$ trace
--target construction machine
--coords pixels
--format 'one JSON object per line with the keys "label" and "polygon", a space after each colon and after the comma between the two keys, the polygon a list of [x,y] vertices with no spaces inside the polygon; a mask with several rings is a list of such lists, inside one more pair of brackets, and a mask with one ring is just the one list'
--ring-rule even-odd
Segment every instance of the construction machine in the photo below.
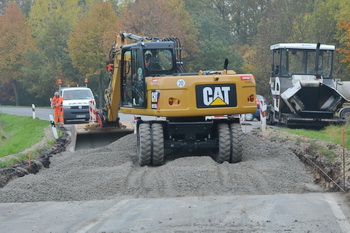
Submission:
{"label": "construction machine", "polygon": [[343,104],[350,100],[350,93],[349,91],[350,83],[332,78],[333,66],[333,59],[335,46],[322,44],[290,43],[273,44],[270,48],[272,52],[272,61],[270,83],[271,95],[273,102],[267,112],[268,123],[273,124],[278,123],[293,127],[307,127],[311,126],[322,127],[331,124],[344,123],[349,116],[350,108]]}
{"label": "construction machine", "polygon": [[[256,109],[255,97],[256,93],[256,83],[252,74],[237,74],[232,70],[228,70],[228,61],[225,59],[223,71],[200,71],[196,73],[185,73],[181,55],[182,51],[180,42],[178,38],[154,38],[142,37],[132,34],[123,32],[118,36],[110,52],[107,64],[108,70],[111,74],[109,84],[104,96],[105,106],[98,114],[97,119],[101,128],[114,127],[118,128],[122,126],[118,113],[130,114],[138,116],[135,120],[135,131],[137,135],[137,152],[138,162],[140,166],[149,165],[158,166],[164,163],[165,149],[182,149],[190,151],[201,149],[212,149],[215,160],[219,163],[226,162],[234,163],[242,161],[242,131],[239,122],[239,118],[229,117],[235,114],[253,113]],[[217,119],[206,116],[224,115],[228,117]],[[149,120],[145,120],[140,116],[152,116],[156,118]]]}

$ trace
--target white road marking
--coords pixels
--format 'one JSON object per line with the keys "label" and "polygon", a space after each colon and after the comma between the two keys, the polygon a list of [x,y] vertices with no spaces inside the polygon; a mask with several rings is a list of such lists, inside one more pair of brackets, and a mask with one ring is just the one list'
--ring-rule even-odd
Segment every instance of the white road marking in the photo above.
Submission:
{"label": "white road marking", "polygon": [[98,224],[105,220],[106,218],[110,217],[112,213],[113,213],[125,205],[129,200],[123,200],[117,203],[117,204],[113,206],[103,213],[98,217],[91,220],[92,222],[85,226],[76,232],[79,233],[85,233],[90,230]]}
{"label": "white road marking", "polygon": [[337,202],[334,199],[332,195],[333,194],[328,193],[324,194],[324,195],[336,218],[339,225],[344,233],[349,233],[350,231],[350,225],[346,217],[342,211],[339,207]]}

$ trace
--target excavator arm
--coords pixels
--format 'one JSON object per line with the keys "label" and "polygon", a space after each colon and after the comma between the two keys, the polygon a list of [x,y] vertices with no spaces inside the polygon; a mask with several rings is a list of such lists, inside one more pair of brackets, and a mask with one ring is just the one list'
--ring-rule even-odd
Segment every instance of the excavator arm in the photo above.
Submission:
{"label": "excavator arm", "polygon": [[181,58],[181,44],[179,39],[175,37],[172,37],[160,39],[156,37],[143,37],[130,33],[121,32],[116,38],[115,42],[110,50],[109,59],[107,63],[107,70],[111,73],[109,85],[104,94],[105,105],[103,109],[103,114],[100,114],[100,118],[102,123],[101,127],[111,125],[118,126],[119,123],[118,112],[120,108],[121,98],[121,91],[124,90],[122,86],[122,82],[121,78],[123,74],[121,69],[123,64],[130,63],[131,59],[130,55],[122,54],[122,50],[123,46],[139,42],[170,42],[174,44],[175,62],[176,72],[181,73],[185,72]]}
{"label": "excavator arm", "polygon": [[[116,41],[113,45],[110,51],[109,58],[107,65],[107,70],[111,73],[109,85],[104,94],[105,105],[103,111],[103,116],[100,115],[101,121],[104,126],[113,124],[118,126],[119,122],[118,112],[120,107],[120,102],[121,80],[122,70],[121,72],[122,59],[121,52],[124,45],[141,41],[149,40],[145,37],[141,37],[130,33],[121,32],[116,38]],[[130,58],[124,55],[124,62],[128,62]]]}

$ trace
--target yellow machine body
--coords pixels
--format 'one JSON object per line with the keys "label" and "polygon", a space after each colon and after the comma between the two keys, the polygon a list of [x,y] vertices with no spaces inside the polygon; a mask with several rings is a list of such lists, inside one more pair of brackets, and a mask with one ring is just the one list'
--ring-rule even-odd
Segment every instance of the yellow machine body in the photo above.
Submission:
{"label": "yellow machine body", "polygon": [[[232,70],[228,70],[228,59],[224,63],[224,69],[219,71],[200,71],[196,73],[186,73],[181,60],[181,52],[180,41],[176,38],[149,38],[141,37],[131,34],[123,33],[117,37],[116,44],[111,48],[110,59],[106,66],[111,73],[109,87],[104,91],[105,107],[98,115],[99,126],[103,128],[110,127],[121,127],[118,116],[119,112],[127,114],[162,117],[164,119],[145,120],[138,116],[135,121],[137,140],[137,159],[140,166],[148,165],[159,166],[165,162],[165,149],[178,149],[192,151],[200,149],[210,149],[214,154],[214,160],[220,163],[224,162],[235,163],[240,162],[243,154],[242,143],[242,131],[239,120],[238,114],[252,113],[256,112],[256,83],[252,74],[237,74]],[[220,118],[211,118],[206,116],[220,116]]]}
{"label": "yellow machine body", "polygon": [[[230,115],[256,112],[255,93],[255,78],[250,74],[236,74],[232,71],[228,74],[212,75],[182,76],[146,77],[147,95],[146,93],[147,104],[147,108],[121,107],[121,112],[124,113],[138,115],[145,115],[163,117],[194,117],[199,116]],[[227,92],[222,90],[225,84],[230,84],[236,90],[228,90],[235,93],[232,99],[228,98]],[[212,89],[208,89],[203,93],[197,93],[196,88],[197,85],[214,86]],[[205,95],[207,106],[199,107],[197,103],[197,97]],[[235,102],[234,106],[229,106],[230,102]],[[216,84],[221,85],[214,89]]]}

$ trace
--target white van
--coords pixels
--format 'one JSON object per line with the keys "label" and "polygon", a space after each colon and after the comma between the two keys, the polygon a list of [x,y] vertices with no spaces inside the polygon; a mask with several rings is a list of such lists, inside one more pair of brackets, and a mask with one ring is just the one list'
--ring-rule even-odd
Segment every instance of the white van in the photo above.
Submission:
{"label": "white van", "polygon": [[72,87],[68,88],[62,88],[58,91],[63,98],[64,116],[64,123],[65,123],[70,120],[80,120],[89,121],[90,116],[89,115],[89,101],[93,100],[94,102],[95,100],[93,94],[90,88],[84,87]]}

